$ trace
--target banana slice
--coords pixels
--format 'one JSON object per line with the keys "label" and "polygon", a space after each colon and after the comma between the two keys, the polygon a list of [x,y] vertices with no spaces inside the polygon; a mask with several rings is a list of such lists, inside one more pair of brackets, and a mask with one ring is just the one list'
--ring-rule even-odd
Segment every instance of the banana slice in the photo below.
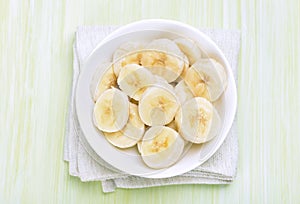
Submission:
{"label": "banana slice", "polygon": [[169,83],[174,81],[179,77],[183,70],[185,64],[183,58],[184,57],[180,57],[170,54],[165,53],[167,52],[157,51],[144,51],[140,62],[142,66],[146,67],[148,69],[154,74],[159,76],[165,79]]}
{"label": "banana slice", "polygon": [[189,87],[194,95],[194,96],[198,96],[203,97],[211,101],[216,101],[221,95],[225,89],[227,85],[227,78],[225,70],[223,66],[219,63],[213,59],[201,59],[192,65],[188,70],[184,79],[186,83]]}
{"label": "banana slice", "polygon": [[172,92],[174,92],[174,87],[170,84],[163,78],[159,76],[155,76],[156,82],[154,85],[156,86],[160,86],[165,88],[171,91]]}
{"label": "banana slice", "polygon": [[142,41],[137,42],[129,41],[131,42],[127,42],[123,44],[114,52],[113,57],[114,61],[128,54],[129,53],[135,52],[136,51],[141,50],[145,48],[145,42],[140,42]]}
{"label": "banana slice", "polygon": [[164,78],[157,76],[155,76],[155,80],[156,80],[154,84],[151,84],[146,86],[142,88],[133,95],[132,98],[137,101],[139,101],[140,100],[143,93],[150,87],[154,86],[159,87],[163,87],[167,89],[168,89],[173,92],[174,90],[173,86],[167,82]]}
{"label": "banana slice", "polygon": [[101,94],[106,90],[112,87],[116,87],[117,83],[117,79],[114,73],[112,68],[111,63],[104,63],[99,66],[92,79],[92,81],[90,87],[91,94],[93,98],[94,101],[96,101]]}
{"label": "banana slice", "polygon": [[134,64],[128,64],[122,69],[117,80],[117,82],[121,90],[127,94],[127,95],[136,100],[139,101],[140,97],[146,89],[147,87],[156,83],[156,80],[154,75],[148,70],[141,66]]}
{"label": "banana slice", "polygon": [[103,132],[104,135],[109,142],[115,146],[121,148],[126,148],[134,146],[138,141],[142,139],[145,129],[145,127],[139,116],[138,111],[138,106],[132,103],[130,103],[129,112],[129,118],[127,123],[123,129],[117,132],[110,133],[106,132]]}
{"label": "banana slice", "polygon": [[204,98],[200,97],[196,97],[187,101],[180,109],[176,114],[175,119],[179,132],[184,139],[193,143],[203,143],[208,141],[215,137],[219,133],[221,122],[219,115],[213,106],[209,101]]}
{"label": "banana slice", "polygon": [[[173,121],[166,125],[166,127],[168,127],[178,132],[178,129],[175,119]],[[186,145],[191,145],[193,144],[188,141],[184,139],[183,138],[184,142],[184,146],[189,148],[190,146],[189,147]]]}
{"label": "banana slice", "polygon": [[200,49],[196,44],[195,42],[189,39],[183,38],[177,38],[179,39],[175,39],[174,41],[180,49],[187,57],[189,61],[190,64],[194,64],[198,59],[202,57],[202,54]]}
{"label": "banana slice", "polygon": [[167,53],[171,53],[176,56],[182,58],[183,58],[184,55],[180,49],[175,42],[169,39],[163,38],[159,39],[156,39],[150,42],[146,47],[146,49],[154,50],[163,52]]}
{"label": "banana slice", "polygon": [[126,124],[129,117],[129,102],[128,98],[126,94],[115,88],[114,88],[104,91],[98,98],[94,107],[93,114],[94,123],[97,128],[102,131],[109,132],[115,132],[121,130]]}
{"label": "banana slice", "polygon": [[178,83],[179,82],[185,78],[186,73],[189,68],[190,65],[187,57],[184,55],[184,59],[183,57],[184,62],[184,66],[182,71],[180,75],[174,82]]}
{"label": "banana slice", "polygon": [[190,89],[187,85],[184,80],[182,80],[175,86],[174,91],[175,89],[175,94],[176,94],[181,104],[185,104],[183,103],[190,99],[194,97],[194,96]]}
{"label": "banana slice", "polygon": [[[128,42],[124,44],[123,44],[114,52],[113,57],[114,67],[113,65],[113,70],[116,76],[118,76],[121,69],[128,64],[139,64],[139,63],[141,56],[137,51],[144,49],[145,45],[145,43],[143,42]],[[127,56],[129,57],[124,57]]]}
{"label": "banana slice", "polygon": [[150,167],[150,168],[159,169],[168,167],[174,164],[180,157],[183,151],[184,145],[184,141],[179,135],[176,131],[168,127],[162,126],[154,126],[147,130],[139,147],[142,158],[146,165]]}
{"label": "banana slice", "polygon": [[195,97],[196,96],[203,97],[209,100],[211,100],[208,92],[207,87],[204,80],[203,81],[200,75],[193,66],[188,69],[184,78],[184,80],[187,85]]}
{"label": "banana slice", "polygon": [[150,42],[145,48],[153,51],[149,51],[143,52],[143,55],[141,59],[141,64],[146,67],[154,74],[160,76],[164,78],[169,82],[175,81],[179,77],[183,70],[184,66],[185,55],[181,51],[177,45],[172,40],[161,38],[163,39],[157,39]]}
{"label": "banana slice", "polygon": [[179,105],[178,99],[177,98],[175,94],[171,91],[170,90],[163,87],[159,87],[153,86],[154,87],[149,87],[146,91],[142,96],[140,101],[139,102],[139,114],[141,118],[141,119],[145,124],[149,126],[160,125],[164,125],[170,123],[173,119],[178,109]]}
{"label": "banana slice", "polygon": [[155,51],[148,51],[144,50],[136,53],[130,54],[126,56],[120,60],[114,63],[114,68],[113,70],[116,76],[119,76],[120,71],[126,66],[126,65],[131,64],[141,65],[145,67],[154,74],[160,76],[164,78],[169,82],[173,81],[178,78],[182,72],[184,68],[184,62],[180,58],[167,54],[163,52]]}

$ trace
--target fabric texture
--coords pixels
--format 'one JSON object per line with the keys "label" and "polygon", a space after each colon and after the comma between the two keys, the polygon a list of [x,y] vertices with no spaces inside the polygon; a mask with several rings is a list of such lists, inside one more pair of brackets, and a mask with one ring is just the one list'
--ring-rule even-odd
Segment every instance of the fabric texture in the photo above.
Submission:
{"label": "fabric texture", "polygon": [[[140,188],[156,186],[179,184],[228,184],[232,182],[236,176],[238,156],[238,139],[236,118],[228,135],[223,143],[216,153],[207,161],[195,169],[181,175],[169,178],[157,179],[152,179],[129,175],[114,168],[100,158],[89,146],[85,140],[82,133],[77,119],[74,101],[75,90],[78,77],[81,71],[81,66],[86,58],[104,37],[117,28],[117,26],[82,26],[77,29],[75,42],[73,48],[73,80],[69,111],[66,123],[67,124],[65,137],[64,152],[64,160],[69,162],[69,174],[78,177],[84,182],[91,181],[101,181],[103,192],[111,192],[118,188]],[[240,32],[235,30],[200,29],[204,33],[208,35],[219,47],[224,53],[230,64],[237,83],[237,70],[240,41]]]}

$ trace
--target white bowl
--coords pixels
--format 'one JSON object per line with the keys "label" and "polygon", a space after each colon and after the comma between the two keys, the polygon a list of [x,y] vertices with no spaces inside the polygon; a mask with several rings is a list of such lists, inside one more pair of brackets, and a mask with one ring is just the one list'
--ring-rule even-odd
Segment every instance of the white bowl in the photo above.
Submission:
{"label": "white bowl", "polygon": [[[76,110],[80,126],[88,146],[102,159],[117,169],[132,175],[150,178],[163,178],[175,176],[189,171],[199,166],[211,157],[219,148],[225,139],[233,123],[237,105],[237,97],[235,81],[229,63],[222,52],[210,38],[195,28],[179,22],[167,20],[144,20],[126,25],[109,34],[94,50],[87,59],[84,65],[78,81],[76,92]],[[225,67],[228,79],[228,85],[218,102],[214,104],[218,111],[222,120],[222,127],[219,134],[215,138],[208,142],[201,145],[192,145],[177,163],[170,167],[165,169],[155,170],[148,167],[144,164],[135,147],[125,150],[121,150],[112,146],[96,128],[93,124],[92,115],[94,103],[90,95],[89,89],[92,77],[99,64],[112,60],[112,55],[117,48],[123,43],[130,41],[148,41],[159,38],[172,38],[185,37],[194,40],[208,56],[215,58]]]}

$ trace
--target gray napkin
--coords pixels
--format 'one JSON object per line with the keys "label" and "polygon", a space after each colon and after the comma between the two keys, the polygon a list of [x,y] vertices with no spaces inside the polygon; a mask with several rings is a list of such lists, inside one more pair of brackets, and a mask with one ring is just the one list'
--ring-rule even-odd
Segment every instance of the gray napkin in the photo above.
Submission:
{"label": "gray napkin", "polygon": [[[235,120],[231,129],[224,142],[216,153],[207,161],[195,169],[181,175],[169,178],[159,179],[151,179],[128,175],[114,168],[104,161],[89,147],[84,138],[77,120],[76,112],[74,102],[75,89],[78,77],[80,73],[83,62],[96,46],[104,37],[117,28],[116,26],[80,26],[76,33],[76,39],[73,48],[73,80],[71,96],[65,137],[64,152],[64,160],[69,162],[69,174],[78,177],[83,181],[101,181],[103,192],[111,192],[118,188],[142,188],[146,187],[179,184],[227,184],[232,182],[236,175],[238,155],[238,146],[237,125]],[[240,39],[240,32],[232,30],[201,29],[201,31],[208,35],[223,51],[231,66],[236,79]]]}

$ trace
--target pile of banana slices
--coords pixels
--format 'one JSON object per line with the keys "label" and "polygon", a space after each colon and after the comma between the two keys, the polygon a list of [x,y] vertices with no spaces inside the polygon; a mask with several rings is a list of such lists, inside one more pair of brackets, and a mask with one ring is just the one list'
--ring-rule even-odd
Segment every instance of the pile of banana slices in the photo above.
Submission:
{"label": "pile of banana slices", "polygon": [[151,168],[158,169],[169,167],[178,161],[183,153],[185,145],[194,143],[198,144],[207,142],[213,138],[219,133],[221,126],[221,120],[213,103],[219,99],[227,85],[227,76],[224,67],[214,59],[207,57],[195,42],[189,39],[181,38],[173,40],[163,38],[144,43],[138,42],[128,42],[120,46],[114,53],[112,62],[101,64],[94,76],[91,83],[91,92],[94,103],[93,118],[94,124],[111,144],[121,149],[136,146],[145,164]]}

